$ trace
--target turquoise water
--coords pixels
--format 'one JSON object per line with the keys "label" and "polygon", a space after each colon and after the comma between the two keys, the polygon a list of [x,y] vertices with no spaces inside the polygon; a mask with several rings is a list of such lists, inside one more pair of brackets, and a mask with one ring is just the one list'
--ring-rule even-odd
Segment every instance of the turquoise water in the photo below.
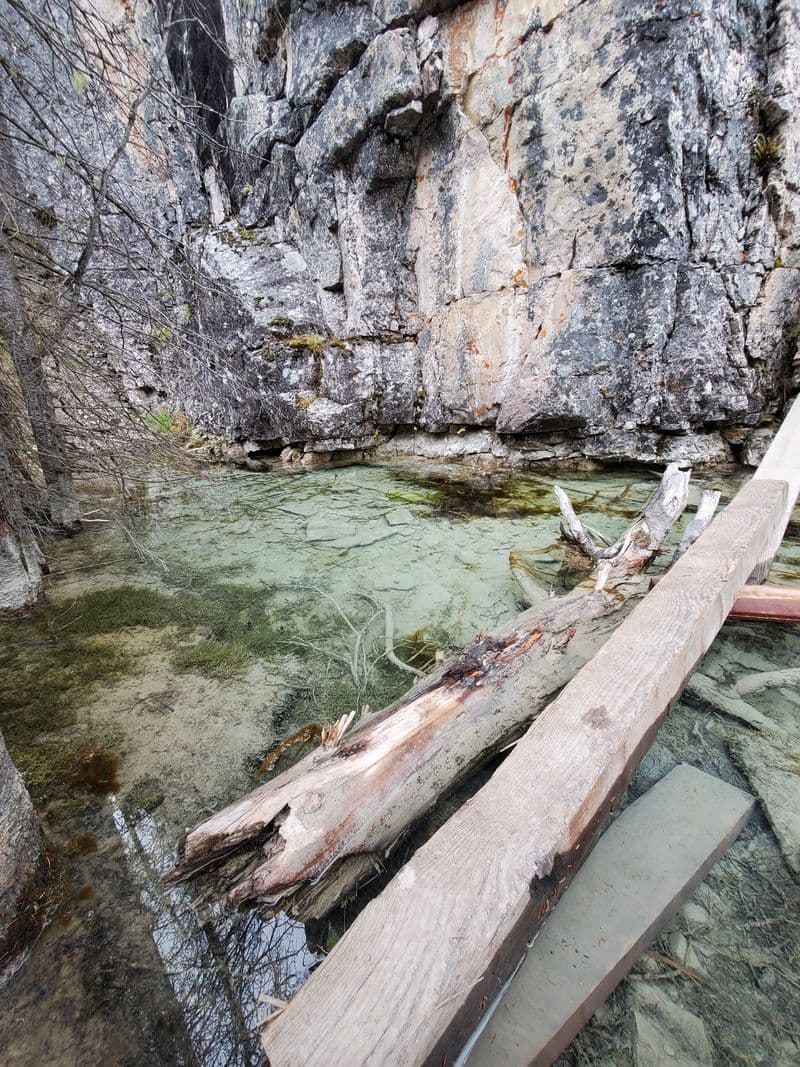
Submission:
{"label": "turquoise water", "polygon": [[[387,605],[399,654],[424,669],[438,651],[449,652],[516,613],[522,605],[507,564],[510,550],[522,552],[544,598],[569,586],[576,576],[565,571],[551,477],[468,474],[463,468],[403,468],[350,467],[297,474],[216,472],[205,478],[153,483],[142,490],[139,510],[120,526],[98,498],[89,509],[96,520],[71,541],[52,545],[46,602],[32,619],[0,633],[0,725],[43,815],[60,877],[53,894],[52,921],[0,995],[0,1040],[8,1063],[242,1064],[260,1062],[257,1028],[274,1008],[264,997],[286,999],[330,948],[330,938],[283,916],[265,920],[255,910],[230,917],[186,888],[162,885],[184,827],[252,788],[258,766],[275,743],[308,722],[333,722],[346,710],[386,705],[414,680],[383,657]],[[637,514],[657,480],[647,472],[617,470],[559,478],[586,524],[612,541]],[[724,746],[742,727],[687,705],[680,707],[633,787],[640,788],[677,758],[687,758],[735,780]],[[754,669],[795,665],[800,647],[797,631],[729,623],[702,668],[723,686]],[[796,695],[771,689],[763,697],[763,710],[790,727],[798,711]],[[800,541],[793,526],[773,575],[777,581],[798,578]],[[754,830],[758,862],[782,863],[765,824]],[[727,476],[720,486],[730,496],[740,479]],[[725,999],[713,1012],[725,1031]],[[704,741],[691,743],[688,721]],[[743,993],[729,974],[732,997]],[[793,988],[777,983],[775,997]]]}

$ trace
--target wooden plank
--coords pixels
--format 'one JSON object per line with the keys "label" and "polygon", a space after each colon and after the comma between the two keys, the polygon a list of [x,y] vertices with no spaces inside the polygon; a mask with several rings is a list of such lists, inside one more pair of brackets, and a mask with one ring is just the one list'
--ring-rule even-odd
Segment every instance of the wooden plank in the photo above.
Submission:
{"label": "wooden plank", "polygon": [[788,586],[747,584],[734,604],[729,616],[730,618],[793,623],[800,622],[800,587]]}
{"label": "wooden plank", "polygon": [[535,941],[466,1058],[466,1067],[549,1067],[621,981],[739,833],[754,808],[754,799],[735,787],[685,764],[679,765],[618,817],[602,837]]}
{"label": "wooden plank", "polygon": [[[738,619],[792,623],[800,621],[800,586],[783,586],[771,584],[746,584],[733,606],[728,617],[732,619]],[[654,576],[651,580],[652,587],[658,583],[660,576]]]}
{"label": "wooden plank", "polygon": [[800,491],[800,464],[797,459],[800,448],[800,395],[794,400],[766,454],[753,476],[756,480],[783,480],[789,487],[783,520],[773,531],[766,549],[750,577],[754,585],[764,582],[780,545]]}
{"label": "wooden plank", "polygon": [[405,1066],[450,1064],[521,957],[524,948],[583,859],[696,663],[709,647],[750,574],[786,519],[789,487],[785,481],[753,479],[744,488],[531,727],[489,782],[422,847],[376,900],[367,906],[324,963],[264,1032],[263,1043],[272,1067],[381,1064]]}

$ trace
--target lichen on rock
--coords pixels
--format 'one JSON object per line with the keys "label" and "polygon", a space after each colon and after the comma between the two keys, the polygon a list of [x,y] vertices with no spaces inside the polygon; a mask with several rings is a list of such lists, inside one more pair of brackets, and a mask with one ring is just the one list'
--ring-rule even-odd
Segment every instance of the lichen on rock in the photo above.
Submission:
{"label": "lichen on rock", "polygon": [[[655,463],[683,451],[697,462],[739,458],[747,432],[772,423],[797,380],[800,239],[797,173],[800,149],[800,21],[793,4],[675,1],[670,4],[507,0],[396,0],[232,5],[220,0],[217,62],[225,99],[196,100],[214,136],[200,146],[175,138],[172,204],[155,205],[176,247],[184,247],[199,267],[196,294],[183,294],[210,359],[202,373],[182,355],[180,327],[161,351],[132,354],[125,378],[173,403],[206,430],[234,442],[249,440],[315,448],[326,439],[395,435],[398,449],[411,433],[431,433],[432,448],[452,425],[488,433],[497,462],[534,462],[537,456],[633,458]],[[272,347],[269,365],[260,357],[278,319],[291,320],[293,333],[342,339],[350,353],[336,358],[351,378],[326,374],[308,408],[309,376],[290,345]],[[180,91],[200,85],[211,47],[192,36],[169,62]],[[143,161],[130,158],[131,187]]]}

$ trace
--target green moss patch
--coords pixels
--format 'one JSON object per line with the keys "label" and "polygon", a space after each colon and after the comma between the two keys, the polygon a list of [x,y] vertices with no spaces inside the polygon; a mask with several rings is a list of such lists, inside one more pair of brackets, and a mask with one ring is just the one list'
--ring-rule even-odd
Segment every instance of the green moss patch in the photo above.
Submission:
{"label": "green moss patch", "polygon": [[123,585],[113,588],[98,590],[87,593],[74,602],[67,619],[66,628],[70,635],[90,636],[109,633],[128,628],[139,627],[159,629],[172,624],[191,625],[196,605],[180,598],[143,586]]}
{"label": "green moss patch", "polygon": [[211,638],[192,645],[188,645],[175,652],[172,658],[172,663],[176,670],[183,673],[194,673],[213,678],[226,679],[234,676],[245,668],[251,660],[250,652],[246,645],[240,642],[227,643]]}
{"label": "green moss patch", "polygon": [[24,742],[36,735],[58,731],[74,723],[76,702],[88,688],[100,683],[113,684],[132,669],[131,658],[109,642],[80,642],[62,632],[40,638],[29,623],[22,623],[28,633],[16,634],[23,639],[0,646],[0,726],[10,746]]}

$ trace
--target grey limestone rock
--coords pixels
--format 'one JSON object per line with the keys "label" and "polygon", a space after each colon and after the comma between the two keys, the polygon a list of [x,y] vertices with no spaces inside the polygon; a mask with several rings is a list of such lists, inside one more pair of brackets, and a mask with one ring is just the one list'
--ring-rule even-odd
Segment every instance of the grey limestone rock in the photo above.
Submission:
{"label": "grey limestone rock", "polygon": [[[800,385],[797,324],[800,314],[800,17],[796,3],[724,0],[542,2],[458,0],[219,0],[225,39],[227,97],[209,145],[176,135],[168,160],[174,181],[169,195],[148,176],[158,161],[126,156],[123,184],[174,246],[200,269],[182,297],[207,358],[188,365],[177,343],[173,353],[132,352],[122,378],[181,407],[211,432],[236,440],[308,445],[310,455],[337,445],[420,450],[426,433],[431,454],[469,454],[498,462],[529,463],[544,459],[751,461],[791,391]],[[198,45],[178,58],[187,81],[198,85],[208,57]],[[45,196],[49,176],[30,173],[31,183]],[[756,150],[764,137],[775,139],[769,159]],[[322,338],[304,349],[303,336]]]}
{"label": "grey limestone rock", "polygon": [[634,1062],[637,1067],[689,1067],[712,1067],[714,1060],[713,1051],[702,1021],[686,1009],[665,990],[645,981],[636,981],[631,984],[633,1007],[634,1043]]}
{"label": "grey limestone rock", "polygon": [[423,106],[421,100],[413,100],[404,106],[394,109],[387,114],[384,124],[384,128],[387,134],[392,137],[405,138],[411,136],[418,126],[423,115]]}
{"label": "grey limestone rock", "polygon": [[339,81],[324,105],[316,120],[300,141],[297,150],[298,162],[311,173],[324,164],[340,162],[358,146],[371,128],[391,111],[421,97],[422,92],[413,34],[405,28],[382,33],[372,41],[356,67]]}

